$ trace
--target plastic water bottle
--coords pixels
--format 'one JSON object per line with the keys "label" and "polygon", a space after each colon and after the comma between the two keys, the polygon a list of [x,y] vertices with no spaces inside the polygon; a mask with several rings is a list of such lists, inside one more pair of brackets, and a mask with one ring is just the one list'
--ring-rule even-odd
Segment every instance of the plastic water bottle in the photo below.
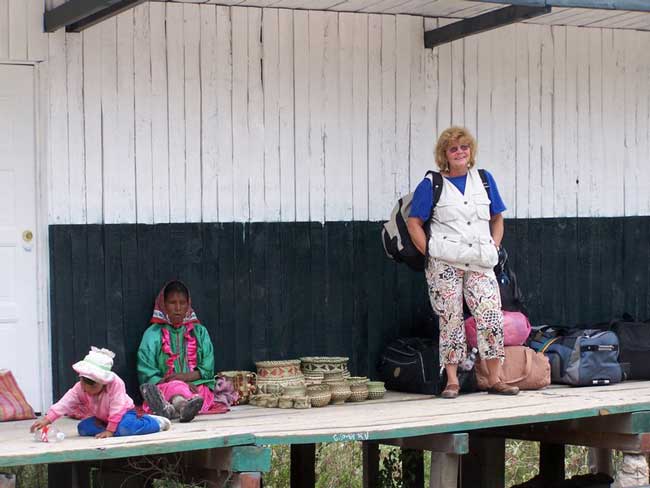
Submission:
{"label": "plastic water bottle", "polygon": [[34,440],[38,442],[45,442],[54,443],[63,441],[65,438],[65,434],[52,425],[46,425],[42,429],[34,431]]}
{"label": "plastic water bottle", "polygon": [[459,367],[460,369],[465,371],[469,371],[473,368],[476,361],[478,351],[477,348],[473,347],[469,353],[464,361],[460,363]]}

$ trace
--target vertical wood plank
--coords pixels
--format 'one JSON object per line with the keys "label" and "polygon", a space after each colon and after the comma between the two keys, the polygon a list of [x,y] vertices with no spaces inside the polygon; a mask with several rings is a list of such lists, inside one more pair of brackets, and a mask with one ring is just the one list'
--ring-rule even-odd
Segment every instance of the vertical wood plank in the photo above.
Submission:
{"label": "vertical wood plank", "polygon": [[325,108],[324,103],[325,93],[324,67],[323,69],[325,45],[325,17],[319,12],[310,11],[308,15],[309,55],[309,87],[308,91],[309,109],[309,157],[308,188],[309,220],[313,222],[325,222],[325,179],[324,140],[326,136],[324,129]]}
{"label": "vertical wood plank", "polygon": [[566,26],[551,26],[553,45],[553,87],[552,108],[553,112],[552,131],[553,189],[554,215],[568,215],[573,212],[572,197],[575,192],[575,166],[567,161],[566,154],[568,129],[567,122],[567,112],[570,108],[567,103],[568,86],[567,65],[567,43]]}
{"label": "vertical wood plank", "polygon": [[152,123],[151,130],[152,163],[153,173],[152,181],[153,189],[153,223],[165,223],[170,221],[169,140],[168,82],[167,75],[168,69],[166,43],[166,15],[167,3],[161,3],[153,2],[149,4],[150,10],[151,88]]}
{"label": "vertical wood plank", "polygon": [[26,60],[28,57],[28,3],[24,0],[9,0],[9,29],[10,33],[9,44],[9,58],[16,60]]}
{"label": "vertical wood plank", "polygon": [[309,140],[309,68],[311,59],[309,37],[309,13],[305,11],[293,11],[294,33],[293,46],[294,66],[294,83],[295,113],[294,117],[295,153],[295,195],[296,221],[310,221],[309,204],[310,153]]}
{"label": "vertical wood plank", "polygon": [[233,68],[232,89],[233,151],[233,169],[234,221],[250,221],[250,176],[251,170],[249,165],[248,100],[249,75],[248,67],[249,31],[248,10],[244,8],[232,8],[231,12],[232,18],[232,64]]}
{"label": "vertical wood plank", "polygon": [[[337,70],[340,74],[338,88],[339,110],[337,123],[338,145],[338,157],[340,164],[335,161],[330,161],[327,168],[328,172],[327,186],[328,192],[328,206],[331,210],[327,212],[328,219],[337,218],[343,220],[353,219],[355,214],[354,201],[354,187],[355,167],[354,162],[353,139],[358,130],[348,124],[355,124],[354,86],[354,52],[355,18],[354,14],[340,13],[338,17],[339,33],[339,53]],[[337,205],[338,209],[333,208],[330,201],[331,198],[340,198],[344,200]],[[331,192],[330,186],[342,184],[339,192]],[[340,174],[336,174],[336,166],[340,166]],[[330,175],[335,175],[334,181]]]}
{"label": "vertical wood plank", "polygon": [[112,206],[115,211],[112,222],[125,222],[132,223],[136,222],[136,184],[135,151],[134,91],[134,11],[130,9],[117,16],[117,61],[117,131],[116,135],[117,153],[117,172],[112,173],[119,181],[110,197],[115,202]]}
{"label": "vertical wood plank", "polygon": [[287,222],[295,221],[297,217],[296,198],[296,162],[294,148],[295,134],[294,115],[295,111],[294,100],[294,84],[295,80],[294,67],[294,24],[293,11],[283,9],[278,11],[279,63],[279,156],[280,220]]}
{"label": "vertical wood plank", "polygon": [[[475,135],[480,145],[478,150],[477,161],[493,161],[492,145],[494,141],[492,139],[492,107],[490,101],[492,100],[494,87],[493,79],[494,59],[493,60],[494,48],[494,31],[481,34],[478,40],[478,78],[480,81],[478,89],[477,120],[477,131]],[[439,115],[439,131],[443,130],[447,127],[441,124],[441,119]],[[443,65],[441,64],[438,71],[442,73]],[[441,86],[441,91],[444,90]]]}
{"label": "vertical wood plank", "polygon": [[0,59],[9,59],[9,51],[10,35],[9,10],[10,0],[0,0]]}
{"label": "vertical wood plank", "polygon": [[345,72],[345,67],[340,63],[341,49],[338,13],[330,12],[323,12],[324,19],[323,74],[322,110],[323,114],[323,154],[324,176],[323,184],[324,212],[323,219],[331,221],[350,220],[352,215],[351,200],[352,192],[351,169],[351,162],[349,157],[345,158],[341,157],[343,147],[348,144],[340,130],[341,84],[344,76],[349,76]]}
{"label": "vertical wood plank", "polygon": [[450,69],[451,83],[451,91],[450,95],[451,109],[451,122],[453,125],[466,126],[465,115],[464,101],[466,97],[465,92],[467,88],[467,78],[464,71],[465,61],[465,43],[470,38],[465,38],[450,43],[451,53],[450,59],[451,63]]}
{"label": "vertical wood plank", "polygon": [[85,166],[86,214],[86,222],[93,224],[103,223],[103,195],[104,191],[103,184],[102,116],[102,66],[101,47],[102,28],[99,24],[83,31],[83,118]]}
{"label": "vertical wood plank", "polygon": [[530,125],[529,116],[529,62],[528,37],[529,33],[528,26],[519,24],[515,26],[515,62],[516,66],[515,93],[516,100],[515,121],[515,158],[516,162],[514,171],[511,177],[514,181],[515,197],[510,208],[509,216],[519,218],[525,218],[529,216],[528,196],[530,191],[528,178],[530,153],[529,152]]}
{"label": "vertical wood plank", "polygon": [[134,13],[134,94],[135,146],[134,150],[136,189],[136,222],[150,224],[154,223],[153,157],[152,138],[152,108],[151,36],[150,3],[135,6]]}
{"label": "vertical wood plank", "polygon": [[578,216],[579,207],[579,179],[578,168],[572,162],[578,160],[578,85],[577,81],[578,71],[578,65],[577,58],[579,54],[580,31],[576,28],[570,27],[566,27],[566,73],[567,77],[566,90],[566,108],[565,112],[566,122],[564,134],[565,144],[566,142],[565,160],[570,168],[567,174],[572,189],[569,193],[567,205],[567,216]]}
{"label": "vertical wood plank", "polygon": [[399,173],[396,151],[397,142],[396,125],[396,78],[395,74],[397,58],[396,18],[389,16],[381,16],[381,50],[380,54],[381,70],[381,116],[380,120],[381,126],[381,177],[384,181],[384,187],[385,193],[377,208],[381,213],[379,220],[389,215],[395,200],[400,196]]}
{"label": "vertical wood plank", "polygon": [[395,70],[395,153],[392,165],[392,171],[395,176],[395,192],[398,196],[411,192],[411,187],[409,167],[410,167],[411,110],[412,96],[411,75],[415,59],[421,47],[413,44],[411,34],[413,26],[411,22],[413,17],[400,15],[395,17],[395,49],[396,53]]}
{"label": "vertical wood plank", "polygon": [[186,212],[184,222],[200,222],[202,218],[202,179],[201,146],[202,121],[201,106],[202,93],[199,49],[201,29],[199,5],[193,4],[183,4],[183,22],[184,26],[183,35],[184,71],[185,150],[186,172],[184,191]]}
{"label": "vertical wood plank", "polygon": [[220,114],[218,108],[218,71],[217,8],[200,4],[200,77],[201,109],[201,132],[200,136],[201,160],[201,174],[202,217],[204,222],[214,222],[219,220],[218,170],[219,146],[218,142],[219,134],[218,126]]}
{"label": "vertical wood plank", "polygon": [[[499,54],[494,59],[493,83],[492,136],[492,157],[487,161],[484,153],[478,161],[490,170],[497,180],[498,188],[506,207],[511,208],[515,200],[515,185],[511,173],[516,164],[514,147],[516,147],[516,105],[515,101],[516,57],[515,45],[516,33],[514,26],[508,26],[499,30],[500,36],[494,41],[493,48]],[[479,145],[483,143],[480,139]]]}
{"label": "vertical wood plank", "polygon": [[[433,49],[437,51],[438,59],[438,103],[437,122],[438,132],[441,132],[452,125],[452,53],[452,49],[451,44],[446,44]],[[438,19],[438,26],[441,27],[453,23],[455,20],[447,19]]]}
{"label": "vertical wood plank", "polygon": [[367,220],[369,215],[368,137],[369,125],[368,114],[369,80],[368,73],[369,69],[368,16],[364,14],[356,14],[353,18],[354,25],[353,29],[352,68],[352,141],[352,214],[354,220]]}
{"label": "vertical wood plank", "polygon": [[542,183],[542,132],[541,89],[541,75],[542,71],[541,62],[541,39],[543,26],[535,25],[531,27],[528,39],[529,60],[528,69],[529,84],[531,88],[528,93],[529,103],[529,109],[528,114],[530,135],[529,140],[529,165],[526,175],[528,182],[528,211],[526,215],[530,218],[542,216],[543,200],[544,196],[540,190]]}
{"label": "vertical wood plank", "polygon": [[382,153],[382,132],[381,127],[382,107],[381,103],[382,92],[381,75],[382,71],[381,54],[381,37],[382,33],[381,16],[373,14],[368,16],[368,145],[368,220],[379,220],[384,217],[382,210],[378,209],[380,205],[385,205],[385,201],[392,200],[389,192],[384,170],[385,164]]}
{"label": "vertical wood plank", "polygon": [[557,445],[542,443],[540,443],[540,475],[543,481],[544,482],[549,484],[562,482],[565,478],[565,449],[563,445]]}
{"label": "vertical wood plank", "polygon": [[[624,131],[623,140],[624,144],[623,161],[624,167],[635,173],[638,171],[638,156],[636,142],[637,122],[636,118],[637,102],[637,83],[633,76],[638,50],[637,38],[628,32],[616,34],[620,43],[624,45],[625,53],[625,62],[623,66],[624,80],[624,108],[623,117]],[[623,189],[624,201],[624,215],[638,215],[641,206],[640,202],[642,198],[638,191],[638,178],[625,178]]]}
{"label": "vertical wood plank", "polygon": [[217,111],[218,117],[217,128],[218,153],[217,174],[218,215],[220,222],[234,221],[235,212],[234,208],[235,200],[233,145],[234,138],[233,125],[233,88],[232,33],[231,12],[229,8],[217,6],[216,10],[217,16]]}
{"label": "vertical wood plank", "polygon": [[264,120],[263,115],[264,105],[262,81],[262,50],[261,39],[262,19],[261,8],[247,8],[248,18],[248,86],[247,101],[248,121],[248,157],[246,164],[249,168],[249,189],[248,198],[249,218],[253,221],[264,221],[265,202],[268,197],[264,193]]}
{"label": "vertical wood plank", "polygon": [[[463,40],[464,46],[464,96],[465,94],[464,102],[464,124],[472,133],[476,134],[477,130],[477,118],[478,88],[480,81],[478,78],[478,41],[476,36],[469,36]],[[512,201],[510,208],[514,209],[514,201]],[[515,54],[515,65],[517,65],[516,52]],[[515,73],[515,82],[516,84],[517,77],[517,73]],[[518,32],[515,26],[515,37]]]}
{"label": "vertical wood plank", "polygon": [[[44,32],[43,25],[44,6],[42,0],[27,0],[28,6],[27,20],[28,26],[28,58],[33,61],[42,61],[46,59],[47,55],[47,36]],[[0,31],[2,28],[2,24],[0,20]],[[0,11],[2,10],[1,1],[0,3]]]}
{"label": "vertical wood plank", "polygon": [[281,219],[281,196],[282,192],[281,179],[280,150],[280,92],[285,87],[280,85],[280,50],[279,39],[280,35],[279,14],[278,9],[263,9],[262,14],[262,53],[263,69],[262,73],[263,85],[263,103],[264,149],[263,165],[264,205],[263,215],[265,221],[276,221]]}
{"label": "vertical wood plank", "polygon": [[49,187],[49,217],[48,221],[52,224],[61,223],[70,223],[69,178],[68,151],[67,93],[65,47],[66,37],[64,30],[49,35],[49,121],[49,157],[50,171],[48,175]]}
{"label": "vertical wood plank", "polygon": [[186,195],[187,184],[186,135],[185,129],[186,119],[185,90],[185,67],[184,44],[185,27],[184,22],[184,4],[167,3],[166,27],[167,43],[167,89],[169,144],[169,182],[170,222],[185,222],[187,218]]}
{"label": "vertical wood plank", "polygon": [[120,157],[123,149],[119,147],[120,142],[118,135],[118,107],[117,92],[118,88],[117,57],[117,18],[111,18],[101,24],[101,95],[103,170],[102,177],[103,193],[104,223],[116,223],[120,221],[122,205],[120,201],[122,181],[125,177],[121,172],[121,164]]}
{"label": "vertical wood plank", "polygon": [[[591,156],[590,134],[589,119],[589,75],[588,70],[589,54],[588,43],[585,38],[584,31],[576,29],[575,36],[576,48],[573,60],[575,64],[576,72],[575,76],[577,117],[576,123],[577,129],[576,153],[575,158],[569,159],[575,161],[590,160]],[[578,165],[577,182],[577,216],[582,217],[591,215],[590,204],[590,187],[589,174],[593,169],[590,163],[588,168],[584,165]]]}
{"label": "vertical wood plank", "polygon": [[555,53],[553,38],[550,26],[541,26],[541,54],[540,65],[541,69],[540,104],[540,164],[541,184],[539,192],[544,195],[542,199],[541,213],[534,216],[539,217],[551,217],[555,215],[555,195],[553,165],[553,98],[555,94],[553,71]]}
{"label": "vertical wood plank", "polygon": [[70,215],[71,223],[78,224],[85,224],[87,220],[86,206],[86,197],[87,191],[85,177],[86,168],[84,138],[84,93],[83,88],[84,72],[82,56],[83,40],[81,34],[66,34],[67,111],[68,139],[68,152],[70,175],[69,187],[70,209]]}
{"label": "vertical wood plank", "polygon": [[611,200],[615,192],[606,191],[605,179],[600,175],[605,175],[607,171],[604,155],[603,108],[602,79],[603,81],[602,62],[603,51],[602,44],[602,29],[588,29],[588,53],[589,51],[588,66],[589,91],[588,110],[589,136],[591,140],[589,172],[585,171],[582,177],[589,184],[589,208],[590,216],[605,216],[612,205]]}
{"label": "vertical wood plank", "polygon": [[375,442],[367,441],[362,442],[363,484],[363,488],[373,488],[378,484],[379,464],[379,444]]}

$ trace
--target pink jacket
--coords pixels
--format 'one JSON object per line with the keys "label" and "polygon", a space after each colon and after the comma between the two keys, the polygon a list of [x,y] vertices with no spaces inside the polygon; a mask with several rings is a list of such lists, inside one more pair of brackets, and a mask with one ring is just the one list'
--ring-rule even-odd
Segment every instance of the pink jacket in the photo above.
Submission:
{"label": "pink jacket", "polygon": [[114,432],[126,412],[134,408],[134,402],[127,394],[123,380],[116,376],[113,382],[106,385],[98,395],[92,396],[85,393],[79,381],[56,403],[48,410],[46,417],[51,423],[63,415],[89,417],[93,416],[107,424],[106,430]]}

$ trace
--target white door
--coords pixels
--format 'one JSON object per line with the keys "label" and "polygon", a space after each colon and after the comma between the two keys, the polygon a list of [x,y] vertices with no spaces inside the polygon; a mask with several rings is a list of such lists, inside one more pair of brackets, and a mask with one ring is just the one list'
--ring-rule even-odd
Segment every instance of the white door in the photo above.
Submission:
{"label": "white door", "polygon": [[36,194],[35,173],[36,165],[35,102],[34,98],[35,86],[34,68],[30,66],[0,64],[0,302],[0,369],[8,369],[12,371],[28,401],[36,411],[40,411],[42,406],[41,388],[42,373],[39,360],[40,346],[37,318],[37,261],[35,240],[43,237],[35,234],[36,214]]}

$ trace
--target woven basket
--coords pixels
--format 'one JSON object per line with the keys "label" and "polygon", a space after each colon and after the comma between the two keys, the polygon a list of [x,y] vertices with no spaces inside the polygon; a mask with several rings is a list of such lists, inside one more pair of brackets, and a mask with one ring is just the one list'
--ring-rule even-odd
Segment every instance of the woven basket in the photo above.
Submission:
{"label": "woven basket", "polygon": [[344,381],[333,383],[329,384],[331,392],[331,404],[341,404],[345,402],[349,398],[351,394],[350,386]]}
{"label": "woven basket", "polygon": [[321,407],[325,406],[330,403],[331,399],[331,394],[329,386],[325,384],[321,385],[309,385],[307,388],[307,394],[310,398],[312,407]]}
{"label": "woven basket", "polygon": [[354,383],[350,385],[351,394],[347,401],[352,402],[358,402],[365,401],[368,397],[369,392],[366,383]]}
{"label": "woven basket", "polygon": [[386,390],[381,391],[377,390],[375,391],[369,391],[368,394],[368,400],[372,400],[381,399],[384,397]]}
{"label": "woven basket", "polygon": [[341,372],[345,378],[346,377],[350,376],[347,366],[349,358],[347,357],[331,357],[320,356],[316,357],[300,357],[302,373],[308,378],[322,378],[325,373],[332,372]]}

